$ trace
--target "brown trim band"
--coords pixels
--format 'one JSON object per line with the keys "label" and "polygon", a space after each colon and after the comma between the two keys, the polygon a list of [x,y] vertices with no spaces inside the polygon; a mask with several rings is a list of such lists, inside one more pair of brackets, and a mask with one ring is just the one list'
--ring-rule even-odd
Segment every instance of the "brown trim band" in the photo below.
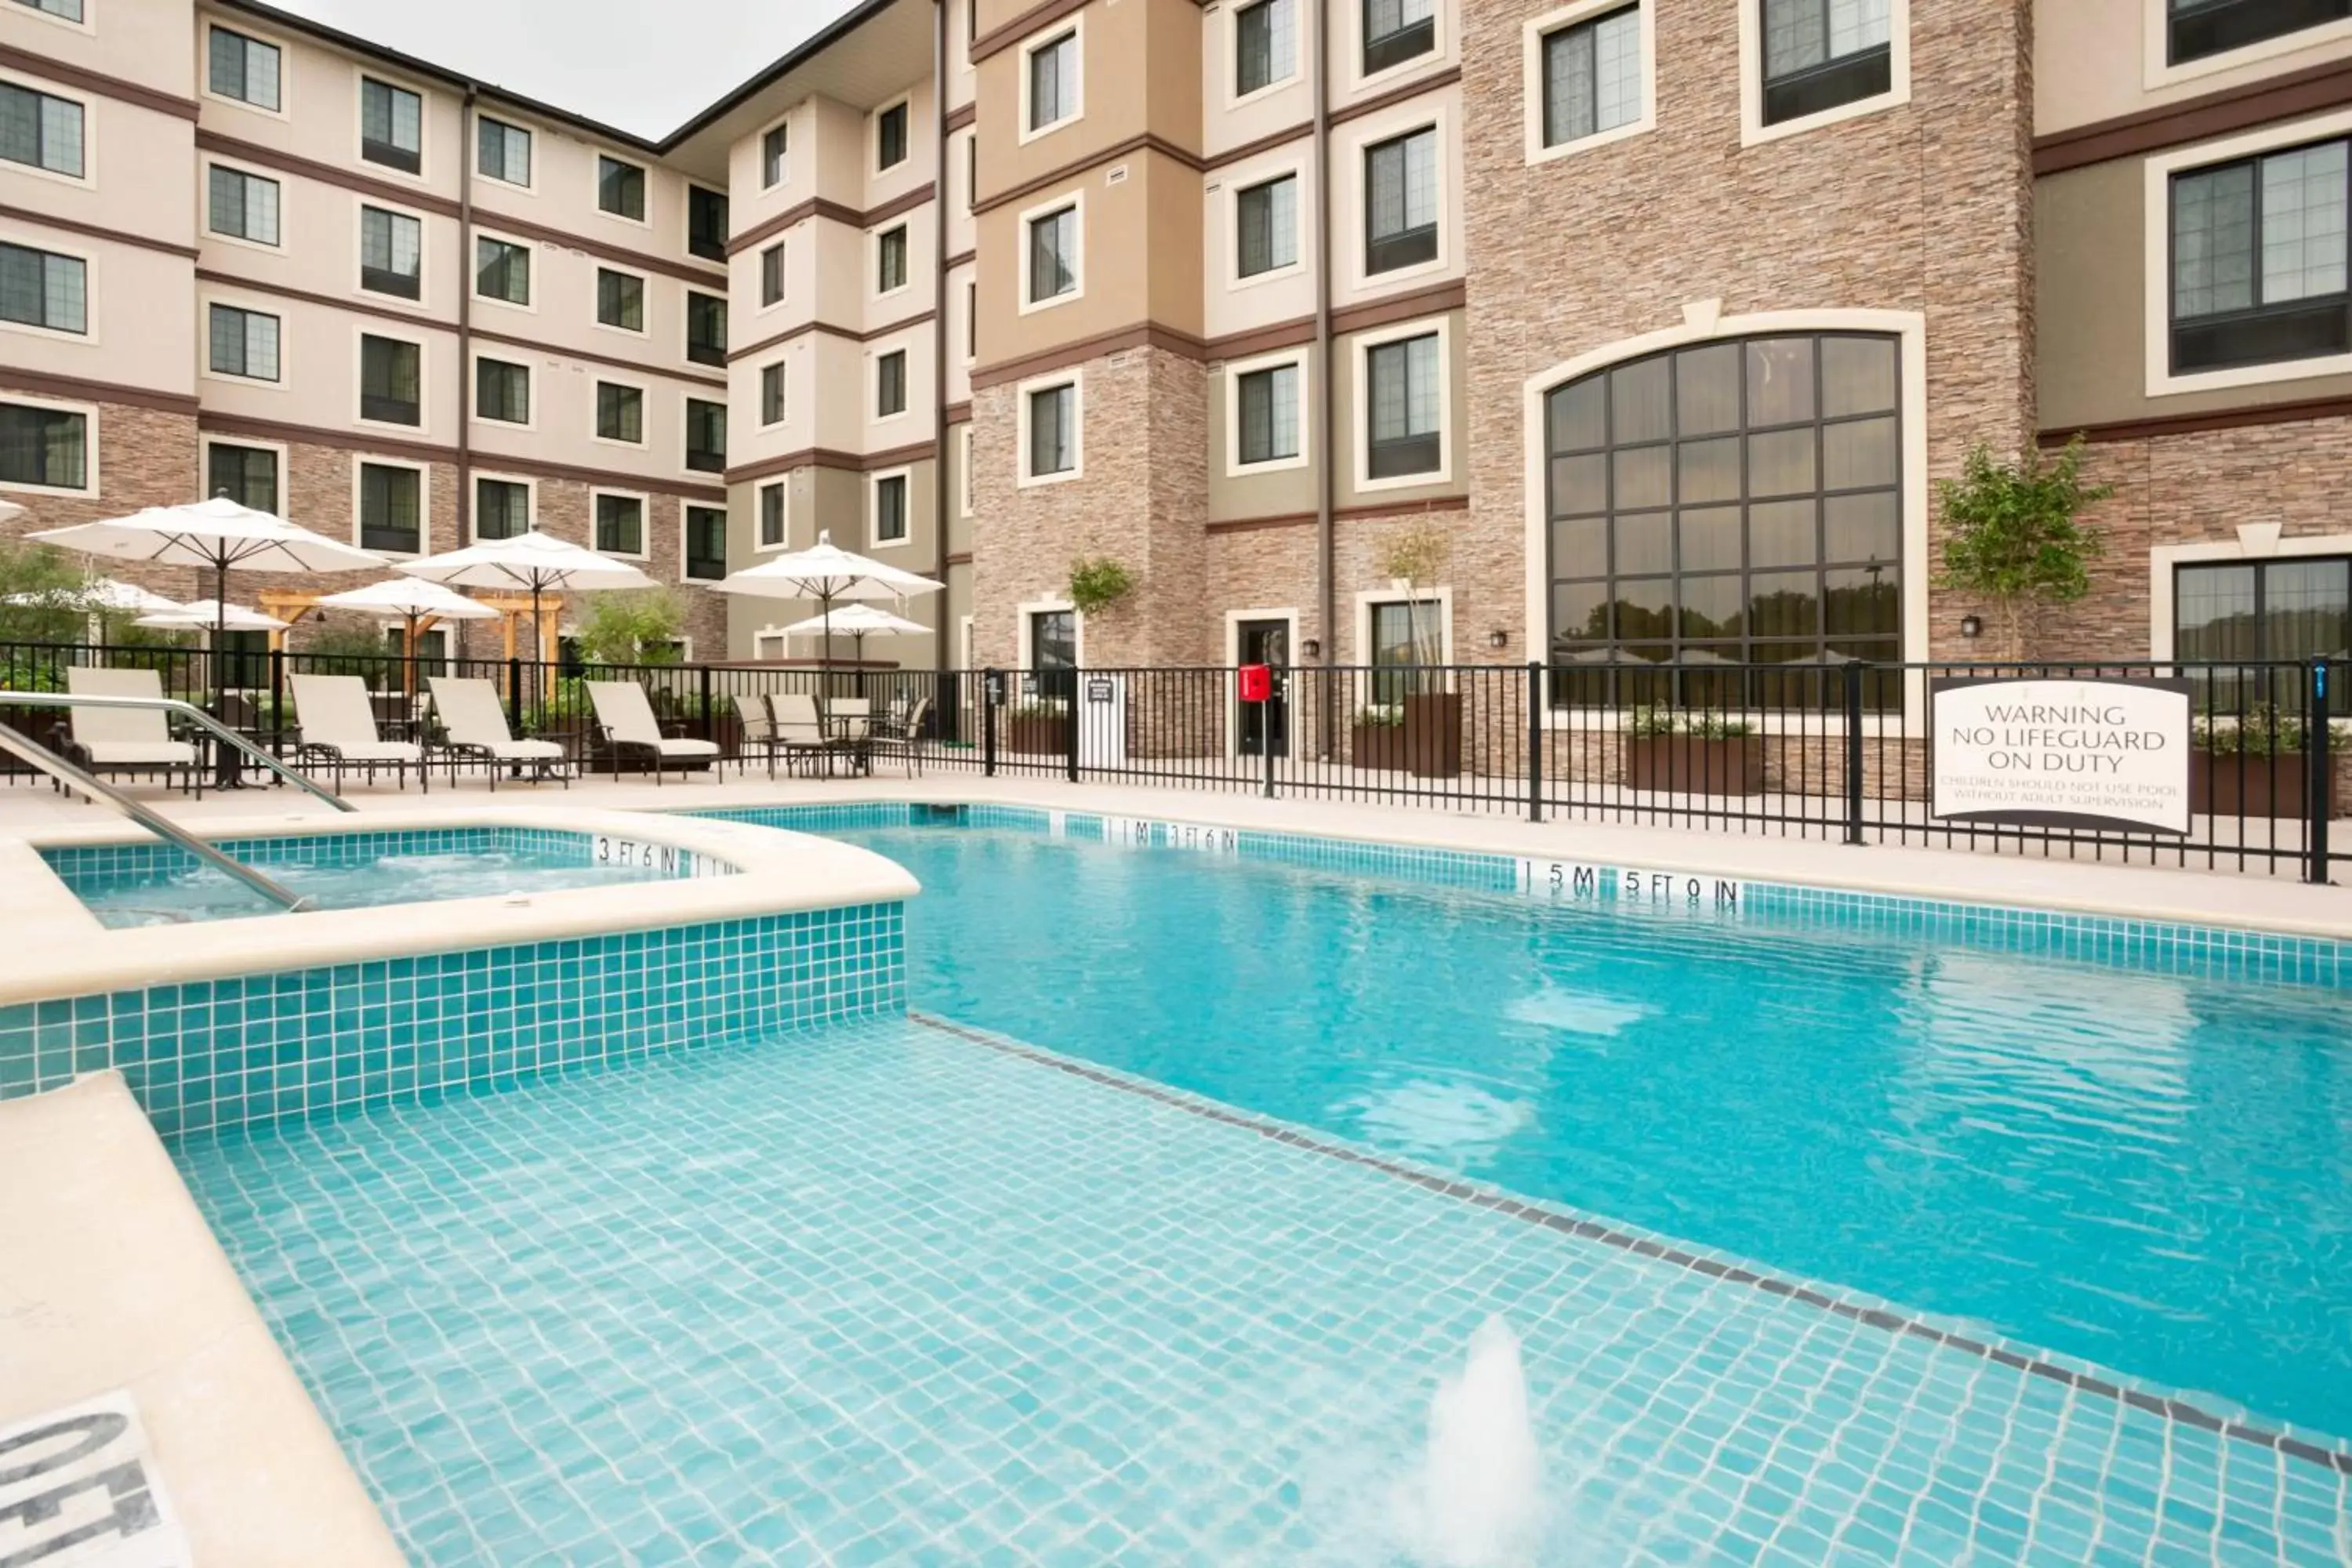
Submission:
{"label": "brown trim band", "polygon": [[984,34],[971,39],[967,51],[967,58],[975,67],[983,59],[1016,43],[1029,33],[1084,9],[1088,0],[1046,0]]}
{"label": "brown trim band", "polygon": [[968,399],[961,402],[947,404],[942,406],[942,423],[950,426],[970,422],[972,418],[972,403]]}
{"label": "brown trim band", "polygon": [[847,342],[862,343],[932,321],[936,311],[926,310],[907,318],[861,331],[822,321],[804,322],[740,349],[730,351],[728,358],[730,363],[758,355],[800,337],[814,333],[823,333]]}
{"label": "brown trim band", "polygon": [[972,564],[973,555],[969,552],[947,554],[942,559],[943,564],[950,567]]}
{"label": "brown trim band", "polygon": [[976,118],[976,103],[966,103],[949,112],[943,121],[943,130],[950,134],[974,124]]}
{"label": "brown trim band", "polygon": [[2037,177],[2239,132],[2284,119],[2342,107],[2352,102],[2352,61],[2336,61],[2170,105],[2100,121],[2036,139],[2032,147],[2032,171]]}
{"label": "brown trim band", "polygon": [[197,101],[116,77],[70,65],[50,57],[0,44],[0,67],[36,76],[98,96],[105,97],[193,122],[198,119],[200,110]]}
{"label": "brown trim band", "polygon": [[1466,300],[1465,282],[1458,280],[1332,312],[1330,328],[1335,337],[1413,319],[1463,309]]}
{"label": "brown trim band", "polygon": [[329,163],[199,128],[194,136],[196,149],[328,184],[453,220],[461,215],[457,203],[427,191],[397,185]]}
{"label": "brown trim band", "polygon": [[1125,349],[1147,345],[1198,362],[1206,359],[1206,345],[1202,341],[1154,322],[1142,322],[1118,329],[1052,350],[972,371],[970,382],[976,391],[1084,363]]}
{"label": "brown trim band", "polygon": [[730,238],[725,248],[730,258],[813,216],[824,217],[848,226],[862,228],[920,206],[935,198],[936,183],[927,183],[871,209],[861,210],[822,197],[809,197]]}
{"label": "brown trim band", "polygon": [[1315,126],[1308,121],[1207,157],[1202,163],[1202,172],[1212,172],[1313,135]]}
{"label": "brown trim band", "polygon": [[952,271],[961,267],[973,263],[976,259],[976,250],[968,250],[946,258],[942,265],[942,271]]}
{"label": "brown trim band", "polygon": [[411,327],[453,332],[457,329],[453,319],[399,310],[363,300],[335,297],[199,267],[193,273],[197,281],[230,287],[407,324]]}
{"label": "brown trim band", "polygon": [[[1336,521],[1352,521],[1435,513],[1467,510],[1470,499],[1465,495],[1433,497],[1412,501],[1365,504],[1335,509],[1332,515]],[[1318,520],[1317,512],[1307,511],[1213,521],[1205,525],[1205,532],[1213,535],[1275,530],[1312,525]]]}
{"label": "brown trim band", "polygon": [[1210,522],[1205,525],[1205,533],[1214,536],[1309,526],[1317,523],[1318,513],[1309,511],[1301,513],[1288,513]]}
{"label": "brown trim band", "polygon": [[0,218],[110,241],[191,259],[200,256],[198,247],[115,229],[78,220],[0,204]]}
{"label": "brown trim band", "polygon": [[578,234],[537,224],[494,208],[476,206],[473,216],[473,228],[508,232],[579,250],[624,265],[701,285],[708,290],[724,296],[729,280],[725,268],[714,263],[691,263],[652,255]]}
{"label": "brown trim band", "polygon": [[2248,405],[2224,410],[2185,414],[2040,432],[2037,444],[2045,448],[2060,447],[2078,433],[2094,445],[2162,438],[2266,426],[2352,416],[2352,395],[2276,404]]}
{"label": "brown trim band", "polygon": [[1237,359],[1313,342],[1316,334],[1316,318],[1308,316],[1208,341],[1204,346],[1206,358],[1212,361]]}
{"label": "brown trim band", "polygon": [[482,341],[613,367],[723,391],[730,384],[726,377],[666,369],[612,355],[487,331],[478,325],[471,328],[470,336]]}
{"label": "brown trim band", "polygon": [[0,386],[32,395],[128,406],[193,416],[199,411],[198,398],[192,395],[184,395],[36,372],[0,364]]}
{"label": "brown trim band", "polygon": [[[198,427],[204,431],[402,458],[421,462],[456,465],[459,452],[455,447],[381,437],[370,433],[351,432],[207,411],[199,416]],[[472,466],[493,473],[512,472],[593,486],[724,504],[728,497],[724,489],[610,470],[585,468],[477,448]]]}
{"label": "brown trim band", "polygon": [[976,216],[1018,201],[1067,182],[1107,162],[1139,152],[1157,153],[1196,173],[1203,167],[1199,156],[1151,132],[1143,132],[972,202],[971,212]]}
{"label": "brown trim band", "polygon": [[799,449],[727,470],[724,480],[730,485],[767,479],[802,468],[814,466],[863,473],[915,463],[936,456],[937,443],[929,440],[866,454],[814,447]]}
{"label": "brown trim band", "polygon": [[1326,124],[1334,126],[1374,113],[1432,91],[1457,84],[1461,79],[1461,69],[1454,67],[1402,85],[1370,98],[1333,110],[1327,116]]}

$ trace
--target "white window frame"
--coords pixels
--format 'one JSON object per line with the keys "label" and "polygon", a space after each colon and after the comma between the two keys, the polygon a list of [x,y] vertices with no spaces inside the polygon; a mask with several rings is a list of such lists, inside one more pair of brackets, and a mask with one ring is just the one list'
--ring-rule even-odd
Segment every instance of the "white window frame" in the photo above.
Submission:
{"label": "white window frame", "polygon": [[[1385,290],[1395,285],[1443,273],[1454,267],[1453,160],[1458,151],[1452,107],[1442,100],[1417,100],[1382,115],[1366,117],[1345,149],[1346,166],[1355,195],[1353,234],[1347,246],[1349,288],[1359,292]],[[1434,176],[1436,183],[1436,254],[1428,261],[1377,272],[1368,270],[1370,187],[1365,156],[1371,146],[1411,135],[1425,128],[1435,134]],[[1360,12],[1360,0],[1351,0]]]}
{"label": "white window frame", "polygon": [[[915,131],[911,110],[911,91],[877,106],[867,114],[866,179],[870,182],[891,174],[914,162]],[[907,109],[907,131],[904,154],[898,161],[886,166],[880,161],[881,142],[880,130],[884,117],[892,110],[903,107]]]}
{"label": "white window frame", "polygon": [[[477,244],[475,253],[467,257],[467,273],[465,284],[474,303],[538,315],[541,282],[539,247],[530,241],[499,229],[495,225],[476,223],[471,235]],[[528,300],[521,303],[482,293],[479,285],[478,241],[488,239],[520,248],[530,258]]]}
{"label": "white window frame", "polygon": [[966,520],[974,516],[973,500],[973,424],[968,420],[959,426],[959,516]]}
{"label": "white window frame", "polygon": [[[1077,366],[1034,376],[1015,384],[1017,444],[1016,488],[1024,489],[1075,481],[1085,477],[1085,367]],[[1072,465],[1068,469],[1041,475],[1031,472],[1032,446],[1030,440],[1032,394],[1067,385],[1073,392]]]}
{"label": "white window frame", "polygon": [[[714,504],[680,497],[677,514],[677,580],[682,585],[709,585],[723,580],[725,573],[719,578],[695,577],[688,574],[688,527],[691,511],[698,510],[719,511],[725,519],[727,509],[724,504]],[[691,638],[682,636],[678,640],[687,646],[687,660],[691,662]],[[730,543],[722,531],[722,547]]]}
{"label": "white window frame", "polygon": [[1230,109],[1255,103],[1298,84],[1304,78],[1311,47],[1308,36],[1313,30],[1306,23],[1311,10],[1306,0],[1293,0],[1292,21],[1293,32],[1293,71],[1245,94],[1237,94],[1239,54],[1238,24],[1241,11],[1249,8],[1247,0],[1225,6],[1226,15],[1222,26],[1224,106]]}
{"label": "white window frame", "polygon": [[[897,550],[911,548],[914,542],[914,499],[910,466],[873,470],[866,476],[866,531],[868,547],[874,550]],[[880,486],[884,481],[895,478],[904,481],[904,536],[896,540],[884,540],[878,535]]]}
{"label": "white window frame", "polygon": [[[909,217],[903,215],[868,231],[866,289],[868,300],[878,301],[895,298],[911,289],[915,272],[912,227]],[[879,288],[882,243],[885,237],[895,231],[905,236],[903,279],[897,287],[886,289]]]}
{"label": "white window frame", "polygon": [[[467,413],[469,423],[496,429],[530,433],[539,430],[539,417],[541,408],[539,366],[506,345],[493,345],[488,348],[474,348],[470,355],[467,390],[468,405]],[[486,360],[523,369],[526,378],[526,397],[530,418],[521,422],[486,417],[478,412],[478,374],[480,363]]]}
{"label": "white window frame", "polygon": [[[773,554],[790,549],[792,534],[792,504],[790,474],[758,482],[753,489],[751,524],[751,548],[755,553]],[[780,539],[773,544],[761,542],[763,498],[769,490],[776,490],[782,497],[779,513],[782,526]]]}
{"label": "white window frame", "polygon": [[[200,345],[198,376],[231,385],[282,392],[289,387],[293,380],[285,315],[278,301],[259,305],[205,288],[198,293],[197,329]],[[210,315],[213,305],[219,305],[247,313],[270,316],[278,321],[278,378],[273,381],[215,371],[211,365],[210,342]]]}
{"label": "white window frame", "polygon": [[433,554],[433,490],[430,463],[361,450],[352,454],[350,468],[350,509],[349,542],[356,548],[373,548],[360,544],[362,533],[362,481],[363,468],[368,466],[404,469],[417,473],[419,503],[418,536],[419,549],[415,552],[383,551],[377,552],[398,560],[424,559]]}
{"label": "white window frame", "polygon": [[[41,238],[36,243],[30,242],[34,237],[21,237],[14,232],[3,237],[10,246],[82,263],[84,269],[84,328],[79,331],[15,321],[0,321],[0,330],[51,342],[91,346],[102,342],[100,328],[100,268],[95,253]],[[208,334],[208,316],[205,326]]]}
{"label": "white window frame", "polygon": [[273,507],[268,509],[280,518],[285,518],[290,483],[290,447],[284,442],[220,433],[200,432],[198,477],[203,492],[201,499],[210,499],[210,451],[216,446],[270,450],[276,454],[278,460],[278,478]]}
{"label": "white window frame", "polygon": [[[351,196],[352,219],[351,289],[353,294],[373,303],[383,302],[387,309],[428,311],[433,301],[429,279],[433,228],[427,213],[369,194],[353,192]],[[366,289],[362,281],[364,271],[364,210],[371,207],[415,221],[419,231],[418,293],[415,299]],[[281,198],[280,224],[283,234],[285,216]],[[471,257],[467,261],[471,271]]]}
{"label": "white window frame", "polygon": [[[782,188],[790,184],[793,151],[792,113],[789,111],[761,125],[753,134],[752,152],[758,189],[763,192]],[[768,133],[781,127],[785,131],[785,147],[776,180],[770,181],[766,178],[765,159],[765,141]]]}
{"label": "white window frame", "polygon": [[[1237,291],[1294,278],[1306,271],[1311,247],[1311,235],[1305,216],[1316,195],[1309,184],[1309,174],[1304,160],[1292,159],[1258,167],[1227,179],[1224,271],[1227,290]],[[1240,270],[1240,196],[1246,191],[1279,180],[1286,175],[1296,180],[1298,195],[1295,206],[1294,262],[1244,277]]]}
{"label": "white window frame", "polygon": [[[678,412],[680,442],[678,461],[680,476],[688,483],[706,485],[723,482],[726,452],[721,454],[722,465],[719,470],[689,468],[686,460],[691,446],[692,405],[698,403],[718,407],[724,416],[728,409],[724,394],[715,396],[705,395],[719,389],[700,386],[687,389],[681,397]],[[720,424],[722,437],[730,452],[732,448],[731,420],[722,417]]]}
{"label": "white window frame", "polygon": [[[351,326],[352,349],[351,391],[353,422],[366,429],[405,432],[410,439],[422,440],[433,427],[433,384],[431,342],[425,334],[408,336],[394,322],[379,318],[355,322]],[[412,425],[366,418],[361,412],[363,398],[364,338],[372,336],[415,346],[418,352],[418,421]]]}
{"label": "white window frame", "polygon": [[1655,8],[1660,0],[1637,0],[1642,112],[1628,123],[1551,146],[1545,145],[1545,58],[1547,38],[1553,33],[1626,9],[1625,0],[1578,0],[1523,24],[1523,97],[1526,162],[1529,166],[1575,155],[1656,131]]}
{"label": "white window frame", "polygon": [[[622,560],[646,562],[651,560],[656,524],[649,492],[615,486],[591,486],[586,521],[589,548]],[[597,539],[597,501],[606,496],[635,500],[640,505],[640,552],[634,553],[604,548]]]}
{"label": "white window frame", "polygon": [[[589,146],[587,202],[590,212],[600,218],[639,229],[651,229],[656,206],[654,172],[650,164],[639,159],[622,155],[604,147],[593,145]],[[601,162],[606,159],[639,170],[644,174],[645,206],[644,216],[634,218],[601,206]]]}
{"label": "white window frame", "polygon": [[[758,367],[754,394],[755,404],[752,416],[755,428],[762,430],[774,429],[789,422],[792,411],[792,379],[789,373],[790,356],[782,356]],[[765,379],[770,369],[782,372],[781,413],[772,422],[765,417]]]}
{"label": "white window frame", "polygon": [[[591,395],[588,410],[588,436],[595,445],[625,451],[650,452],[655,416],[655,404],[650,384],[622,374],[615,374],[613,367],[600,367],[590,377]],[[599,389],[604,384],[633,389],[640,394],[640,438],[635,442],[604,437],[597,433],[601,398]]]}
{"label": "white window frame", "polygon": [[47,98],[73,104],[82,111],[81,143],[82,174],[75,176],[37,165],[9,161],[0,163],[0,170],[12,176],[26,176],[83,190],[98,190],[99,133],[99,110],[96,97],[60,90],[58,85],[12,70],[0,69],[0,80]]}
{"label": "white window frame", "polygon": [[2175,66],[2168,61],[2169,17],[2166,0],[2142,0],[2143,86],[2152,91],[2289,55],[2328,48],[2352,39],[2352,18],[2337,19]]}
{"label": "white window frame", "polygon": [[1448,584],[1433,585],[1410,592],[1389,585],[1359,591],[1354,596],[1353,658],[1348,662],[1360,668],[1370,668],[1373,656],[1372,637],[1373,612],[1377,606],[1434,603],[1438,605],[1440,623],[1439,665],[1451,667],[1454,662],[1454,587]]}
{"label": "white window frame", "polygon": [[[650,337],[654,314],[654,291],[651,275],[601,257],[595,258],[595,268],[591,277],[589,321],[595,329],[641,342]],[[640,283],[643,325],[635,330],[604,321],[598,313],[601,285],[597,276],[606,271],[635,279]]]}
{"label": "white window frame", "polygon": [[[200,77],[199,94],[205,100],[280,121],[291,120],[293,51],[283,38],[262,29],[242,25],[246,18],[240,15],[237,26],[228,26],[215,18],[207,18],[195,65]],[[215,92],[210,86],[210,35],[216,28],[275,47],[278,52],[279,106],[276,109],[268,109],[247,100]],[[99,0],[90,0],[93,10]]]}
{"label": "white window frame", "polygon": [[2352,532],[2283,537],[2279,522],[2239,524],[2236,538],[2154,546],[2148,552],[2149,587],[2149,658],[2155,662],[2169,662],[2175,656],[2176,568],[2185,564],[2248,563],[2352,556]]}
{"label": "white window frame", "polygon": [[28,484],[0,480],[0,492],[95,499],[100,495],[101,411],[97,404],[27,395],[0,388],[0,403],[81,416],[85,422],[85,477],[80,488]]}
{"label": "white window frame", "polygon": [[[1020,73],[1017,144],[1024,145],[1077,123],[1086,117],[1086,76],[1085,11],[1079,11],[1036,30],[1017,46]],[[1040,50],[1066,37],[1071,38],[1076,58],[1075,107],[1055,121],[1032,128],[1033,94],[1033,57]]]}
{"label": "white window frame", "polygon": [[[373,66],[355,64],[352,69],[352,163],[377,178],[387,177],[420,185],[430,185],[435,172],[431,132],[434,94],[418,82]],[[364,79],[371,78],[388,87],[414,94],[419,100],[418,153],[419,170],[415,174],[365,158],[362,150],[364,141]]]}
{"label": "white window frame", "polygon": [[[791,300],[789,267],[790,259],[789,238],[789,235],[777,237],[772,244],[761,247],[754,253],[752,288],[756,298],[761,300],[752,313],[755,317],[784,309]],[[774,301],[766,301],[764,294],[764,277],[766,258],[771,253],[779,256],[778,273],[781,289]]]}
{"label": "white window frame", "polygon": [[[865,421],[868,426],[890,425],[911,416],[916,405],[912,391],[913,371],[910,341],[901,340],[898,342],[876,345],[866,356]],[[885,358],[893,353],[900,354],[903,367],[902,405],[897,412],[886,415],[879,412],[880,368]]]}
{"label": "white window frame", "polygon": [[1082,670],[1085,667],[1086,617],[1066,596],[1055,595],[1018,603],[1015,607],[1017,643],[1016,669],[1023,671],[1034,670],[1034,618],[1037,614],[1065,612],[1072,616],[1074,664]]}
{"label": "white window frame", "polygon": [[95,16],[102,0],[85,0],[82,20],[77,21],[31,6],[21,7],[27,13],[50,24],[88,35],[96,32]]}
{"label": "white window frame", "polygon": [[1433,0],[1432,13],[1432,47],[1429,51],[1366,75],[1362,71],[1365,45],[1363,0],[1335,0],[1349,13],[1344,42],[1348,62],[1348,82],[1351,93],[1401,80],[1415,73],[1443,68],[1454,54],[1454,0]]}
{"label": "white window frame", "polygon": [[[288,255],[287,235],[289,226],[288,184],[285,180],[230,158],[205,155],[202,160],[201,183],[197,196],[199,206],[199,243],[218,242],[249,248],[267,255]],[[226,169],[247,178],[266,181],[278,187],[278,240],[273,244],[210,229],[210,173],[215,168]]]}
{"label": "white window frame", "polygon": [[[1069,304],[1086,297],[1086,260],[1087,250],[1085,188],[1066,190],[1022,210],[1018,216],[1016,229],[1019,256],[1017,314],[1024,316]],[[1031,226],[1034,221],[1067,207],[1075,211],[1077,245],[1072,269],[1075,286],[1071,290],[1042,300],[1031,300],[1032,260]]]}
{"label": "white window frame", "polygon": [[477,488],[467,498],[467,543],[484,542],[477,531],[479,517],[479,482],[486,480],[523,485],[526,489],[526,531],[537,531],[539,518],[539,479],[520,474],[499,471],[487,468],[476,468],[469,470],[468,479]]}
{"label": "white window frame", "polygon": [[[1312,405],[1308,351],[1303,345],[1226,363],[1223,368],[1224,387],[1224,474],[1229,479],[1306,468],[1312,460],[1309,411]],[[1298,452],[1294,456],[1248,463],[1242,461],[1239,393],[1243,376],[1287,365],[1297,368]]]}
{"label": "white window frame", "polygon": [[1890,87],[1886,92],[1769,126],[1762,123],[1763,85],[1762,0],[1738,0],[1740,132],[1742,148],[1759,146],[1908,104],[1911,98],[1910,0],[1889,0]]}
{"label": "white window frame", "polygon": [[[1456,448],[1453,399],[1453,323],[1450,316],[1425,317],[1362,332],[1352,342],[1351,430],[1353,489],[1360,494],[1452,484],[1454,477]],[[1438,337],[1438,419],[1439,465],[1433,471],[1374,479],[1370,474],[1370,410],[1369,361],[1373,348],[1429,334],[1433,330]]]}
{"label": "white window frame", "polygon": [[[468,153],[473,161],[471,167],[475,177],[490,181],[500,190],[522,194],[536,197],[539,194],[542,150],[546,138],[540,126],[523,123],[520,118],[504,113],[492,113],[478,106],[474,112]],[[528,134],[530,139],[530,180],[519,184],[483,172],[480,167],[480,146],[481,128],[483,121],[493,121]]]}
{"label": "white window frame", "polygon": [[2171,368],[2171,268],[2170,182],[2174,175],[2307,142],[2352,135],[2352,109],[2264,128],[2228,138],[2170,150],[2146,159],[2143,164],[2145,353],[2146,395],[2152,398],[2206,391],[2283,384],[2352,373],[2352,353],[2175,375]]}

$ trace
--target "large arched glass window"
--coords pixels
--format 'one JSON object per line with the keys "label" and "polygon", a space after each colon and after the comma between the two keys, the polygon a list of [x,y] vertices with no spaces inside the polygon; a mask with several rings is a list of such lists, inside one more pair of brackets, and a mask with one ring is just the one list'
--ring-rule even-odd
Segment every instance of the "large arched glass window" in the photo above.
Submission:
{"label": "large arched glass window", "polygon": [[[1776,706],[1816,700],[1827,689],[1823,670],[1855,660],[1900,658],[1901,423],[1898,339],[1842,332],[1717,342],[1626,362],[1563,385],[1547,397],[1549,633],[1554,704],[1673,701],[1716,706]],[[1874,683],[1873,705],[1895,699],[1891,681]]]}

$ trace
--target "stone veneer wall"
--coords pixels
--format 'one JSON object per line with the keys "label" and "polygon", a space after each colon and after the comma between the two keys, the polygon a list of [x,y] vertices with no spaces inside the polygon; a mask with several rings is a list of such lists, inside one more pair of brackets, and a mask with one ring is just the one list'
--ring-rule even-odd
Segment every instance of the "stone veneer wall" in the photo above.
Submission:
{"label": "stone veneer wall", "polygon": [[[95,497],[61,496],[14,490],[0,491],[0,497],[25,507],[26,514],[1,527],[11,537],[120,516],[142,508],[184,502],[194,496],[199,477],[197,427],[194,413],[170,412],[131,405],[100,403],[98,426],[100,494]],[[211,594],[210,583],[197,584],[198,574],[181,568],[109,562],[106,574],[181,601]]]}

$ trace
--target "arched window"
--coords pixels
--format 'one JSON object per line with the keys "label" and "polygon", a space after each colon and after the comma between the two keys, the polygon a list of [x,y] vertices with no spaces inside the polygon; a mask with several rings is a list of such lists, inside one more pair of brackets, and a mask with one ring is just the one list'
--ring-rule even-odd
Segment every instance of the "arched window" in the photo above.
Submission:
{"label": "arched window", "polygon": [[[1851,661],[1901,658],[1901,423],[1898,339],[1891,335],[1828,333],[1714,342],[1626,362],[1565,384],[1547,396],[1549,637],[1555,705],[1669,701],[1733,707],[1811,703],[1828,689],[1822,671]],[[1873,705],[1897,700],[1892,679],[1874,683]],[[1786,667],[1743,672],[1725,666]]]}

